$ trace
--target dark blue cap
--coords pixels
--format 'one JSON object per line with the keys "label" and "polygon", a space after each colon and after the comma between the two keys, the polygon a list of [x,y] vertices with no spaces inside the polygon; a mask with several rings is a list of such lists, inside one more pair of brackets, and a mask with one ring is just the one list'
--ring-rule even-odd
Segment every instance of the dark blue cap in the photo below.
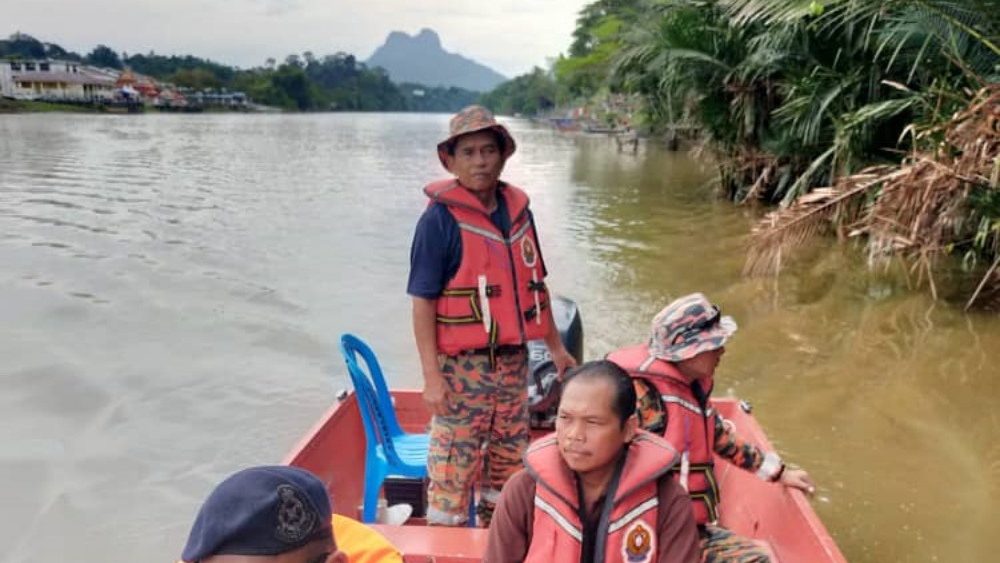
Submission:
{"label": "dark blue cap", "polygon": [[202,505],[194,523],[182,555],[184,562],[195,562],[212,556],[225,554],[242,555],[274,555],[292,551],[324,536],[331,537],[331,506],[326,487],[315,475],[304,469],[288,466],[263,466],[242,470],[229,477],[217,486]]}

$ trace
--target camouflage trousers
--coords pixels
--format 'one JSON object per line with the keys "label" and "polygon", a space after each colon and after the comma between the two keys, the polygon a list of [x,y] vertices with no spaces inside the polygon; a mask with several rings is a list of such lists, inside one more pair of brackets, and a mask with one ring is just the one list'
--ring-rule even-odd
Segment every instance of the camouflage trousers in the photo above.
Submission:
{"label": "camouflage trousers", "polygon": [[428,523],[442,525],[461,525],[467,522],[473,484],[478,491],[477,524],[483,527],[488,527],[500,491],[509,477],[522,467],[522,457],[530,439],[527,403],[527,359],[525,349],[498,355],[491,370],[489,355],[463,353],[456,356],[439,356],[439,363],[448,387],[448,412],[444,415],[435,415],[431,421],[428,463]]}
{"label": "camouflage trousers", "polygon": [[736,534],[720,526],[709,524],[699,528],[701,538],[702,556],[702,563],[770,563],[770,558],[768,552],[753,540]]}

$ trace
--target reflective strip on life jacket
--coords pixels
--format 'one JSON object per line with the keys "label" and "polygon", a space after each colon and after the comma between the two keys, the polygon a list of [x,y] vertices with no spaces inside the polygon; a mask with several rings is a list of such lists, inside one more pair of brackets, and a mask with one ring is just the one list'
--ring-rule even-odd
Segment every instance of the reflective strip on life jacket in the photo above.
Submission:
{"label": "reflective strip on life jacket", "polygon": [[672,403],[677,404],[701,416],[705,417],[714,415],[715,411],[714,409],[710,408],[704,411],[698,406],[683,398],[675,395],[669,395],[665,394],[660,396],[664,403]]}
{"label": "reflective strip on life jacket", "polygon": [[615,521],[610,523],[608,527],[608,534],[612,533],[626,526],[639,517],[647,511],[658,507],[659,501],[658,497],[655,496],[641,503],[633,509]]}
{"label": "reflective strip on life jacket", "polygon": [[535,507],[548,515],[566,533],[579,542],[582,542],[582,532],[580,528],[576,526],[568,520],[553,506],[546,501],[540,496],[536,494],[534,498]]}
{"label": "reflective strip on life jacket", "polygon": [[490,230],[478,227],[469,223],[459,222],[458,225],[459,228],[496,241],[506,244],[510,244],[517,241],[527,233],[531,226],[530,222],[525,222],[518,230],[509,237],[506,238]]}

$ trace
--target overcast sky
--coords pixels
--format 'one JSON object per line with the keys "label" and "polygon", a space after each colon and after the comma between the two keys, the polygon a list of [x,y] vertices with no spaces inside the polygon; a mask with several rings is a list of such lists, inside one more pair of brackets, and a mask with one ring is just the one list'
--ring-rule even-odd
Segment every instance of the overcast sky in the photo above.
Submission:
{"label": "overcast sky", "polygon": [[578,11],[591,0],[491,0],[472,2],[453,0],[0,0],[0,33],[4,39],[17,30],[84,55],[100,42],[127,53],[190,54],[245,68],[262,64],[270,56],[282,61],[287,54],[311,51],[318,56],[344,51],[366,60],[391,31],[402,31],[414,36],[424,26],[438,32],[445,50],[459,53],[511,77],[529,71],[534,65],[545,67],[547,59],[567,51]]}

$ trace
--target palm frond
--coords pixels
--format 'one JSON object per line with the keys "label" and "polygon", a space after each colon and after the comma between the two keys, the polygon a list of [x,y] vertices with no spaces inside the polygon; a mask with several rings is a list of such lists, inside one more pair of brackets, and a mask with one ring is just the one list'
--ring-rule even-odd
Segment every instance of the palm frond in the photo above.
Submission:
{"label": "palm frond", "polygon": [[[996,181],[1000,173],[1000,84],[994,84],[977,92],[964,111],[958,113],[948,123],[921,131],[916,137],[919,142],[929,141],[927,150],[917,151],[900,166],[871,168],[856,174],[839,178],[833,187],[820,188],[800,197],[788,207],[772,212],[756,226],[750,238],[750,250],[744,270],[748,275],[773,274],[780,268],[782,255],[812,238],[835,227],[850,227],[850,236],[866,236],[870,264],[875,265],[897,256],[907,258],[937,298],[933,270],[937,258],[953,251],[957,245],[981,238],[979,251],[995,260],[970,302],[974,302],[981,293],[993,296],[1000,295],[1000,280],[995,259],[999,256],[1000,237],[992,227],[1000,222],[991,210],[973,206],[973,194],[985,193],[1000,200],[1000,189]],[[872,195],[870,203],[860,205],[861,195]],[[865,111],[886,111],[872,106]],[[982,234],[983,224],[991,226]]]}
{"label": "palm frond", "polygon": [[829,232],[834,226],[834,220],[850,223],[856,213],[848,213],[851,205],[884,182],[892,178],[894,173],[890,167],[872,167],[858,174],[841,179],[836,186],[815,189],[811,192],[796,199],[792,205],[768,213],[752,230],[748,243],[748,257],[744,267],[744,274],[749,276],[774,275],[781,269],[782,256],[820,235]]}
{"label": "palm frond", "polygon": [[806,169],[783,195],[782,206],[786,208],[791,205],[793,201],[805,194],[813,184],[815,177],[821,172],[828,161],[832,158],[836,151],[836,147],[830,147],[814,159]]}
{"label": "palm frond", "polygon": [[707,53],[690,49],[669,49],[664,52],[671,58],[678,60],[686,60],[698,63],[707,63],[715,66],[723,70],[728,71],[732,70],[730,66],[725,62]]}
{"label": "palm frond", "polygon": [[791,23],[816,14],[822,10],[823,2],[818,2],[814,0],[720,0],[720,4],[732,20],[739,25],[746,25],[754,23],[762,23],[767,25]]}

